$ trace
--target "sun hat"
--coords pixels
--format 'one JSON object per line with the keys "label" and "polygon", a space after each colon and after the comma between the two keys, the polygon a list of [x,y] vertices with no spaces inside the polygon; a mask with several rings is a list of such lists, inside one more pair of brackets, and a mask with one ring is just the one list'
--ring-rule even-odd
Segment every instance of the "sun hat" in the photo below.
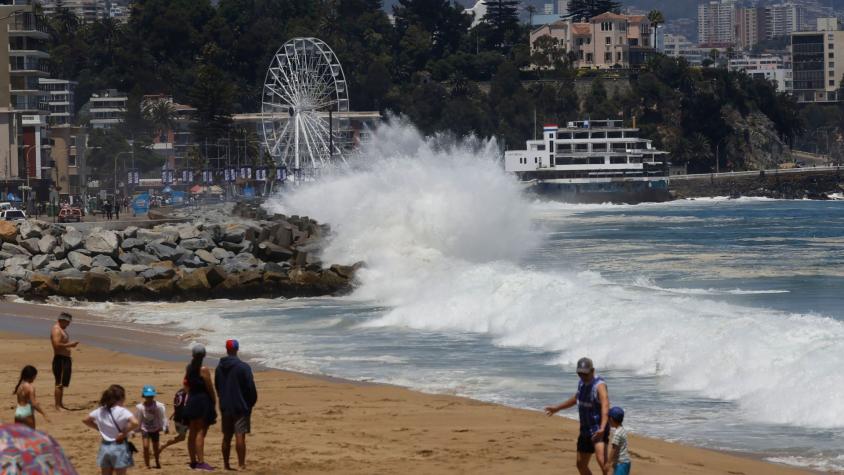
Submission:
{"label": "sun hat", "polygon": [[142,390],[142,396],[145,397],[153,397],[157,395],[156,389],[151,385],[145,385]]}
{"label": "sun hat", "polygon": [[203,344],[197,344],[192,347],[192,355],[195,356],[205,356],[206,354],[206,350]]}
{"label": "sun hat", "polygon": [[230,339],[226,341],[225,346],[227,351],[238,351],[239,349],[239,342],[234,339]]}
{"label": "sun hat", "polygon": [[577,364],[577,368],[576,372],[580,374],[587,374],[591,373],[594,369],[593,363],[591,359],[585,357],[578,360]]}
{"label": "sun hat", "polygon": [[616,407],[612,407],[609,411],[609,417],[619,423],[623,422],[624,416],[624,411],[621,407],[615,406]]}

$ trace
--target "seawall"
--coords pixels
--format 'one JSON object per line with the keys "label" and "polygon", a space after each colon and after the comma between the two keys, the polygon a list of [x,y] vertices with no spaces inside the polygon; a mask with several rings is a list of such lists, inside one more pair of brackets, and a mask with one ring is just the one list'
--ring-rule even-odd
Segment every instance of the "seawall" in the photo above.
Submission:
{"label": "seawall", "polygon": [[672,176],[670,180],[670,189],[672,196],[678,199],[701,197],[728,196],[747,196],[786,199],[827,199],[831,194],[844,192],[844,169],[840,167],[821,167],[810,169],[772,170],[748,172]]}

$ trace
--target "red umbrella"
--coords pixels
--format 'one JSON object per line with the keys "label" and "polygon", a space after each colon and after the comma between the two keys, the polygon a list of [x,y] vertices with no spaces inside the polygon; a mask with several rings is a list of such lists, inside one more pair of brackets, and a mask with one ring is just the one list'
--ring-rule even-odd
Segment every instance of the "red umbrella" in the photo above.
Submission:
{"label": "red umbrella", "polygon": [[20,424],[0,425],[0,473],[7,475],[77,475],[76,471],[68,460],[59,444],[50,436]]}
{"label": "red umbrella", "polygon": [[190,192],[193,193],[199,193],[202,191],[202,187],[198,185],[196,185],[191,188],[190,187]]}

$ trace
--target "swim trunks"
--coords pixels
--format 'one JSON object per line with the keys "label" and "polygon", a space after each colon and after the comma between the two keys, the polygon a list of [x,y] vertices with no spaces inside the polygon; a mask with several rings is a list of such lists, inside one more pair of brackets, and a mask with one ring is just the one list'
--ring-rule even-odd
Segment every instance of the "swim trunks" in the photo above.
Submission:
{"label": "swim trunks", "polygon": [[52,369],[55,380],[55,387],[68,387],[71,379],[72,367],[72,361],[69,356],[59,355],[54,355],[52,365]]}
{"label": "swim trunks", "polygon": [[[595,446],[591,436],[587,433],[581,432],[577,440],[577,452],[590,454],[595,453]],[[605,431],[601,441],[607,443],[609,439],[609,435],[608,431]]]}

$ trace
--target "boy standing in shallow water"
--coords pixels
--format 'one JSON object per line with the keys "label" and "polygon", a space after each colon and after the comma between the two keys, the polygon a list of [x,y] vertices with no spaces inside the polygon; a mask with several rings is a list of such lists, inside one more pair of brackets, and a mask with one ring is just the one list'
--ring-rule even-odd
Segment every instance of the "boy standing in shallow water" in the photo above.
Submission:
{"label": "boy standing in shallow water", "polygon": [[612,407],[609,412],[610,425],[613,427],[613,434],[611,438],[611,445],[609,459],[612,462],[614,469],[613,475],[629,475],[631,468],[631,462],[628,449],[627,430],[623,425],[624,413],[623,409],[619,407]]}

